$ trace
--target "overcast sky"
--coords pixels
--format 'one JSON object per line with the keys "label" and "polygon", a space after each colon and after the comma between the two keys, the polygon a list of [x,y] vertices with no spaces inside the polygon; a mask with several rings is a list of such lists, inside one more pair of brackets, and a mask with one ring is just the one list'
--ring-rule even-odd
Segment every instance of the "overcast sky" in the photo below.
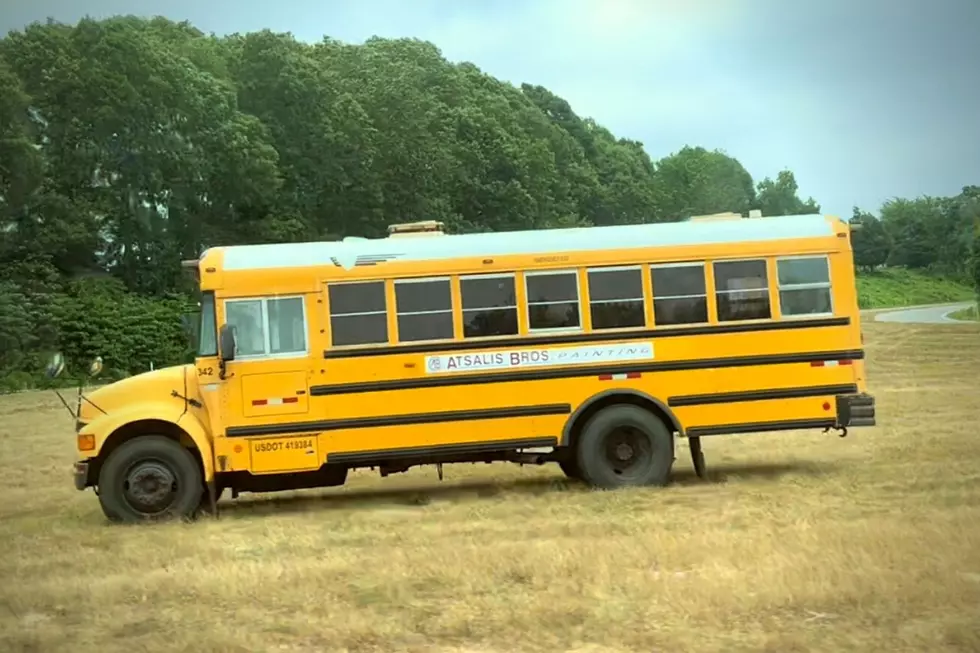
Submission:
{"label": "overcast sky", "polygon": [[980,0],[273,0],[0,0],[0,29],[3,33],[48,16],[73,23],[86,14],[99,18],[120,13],[167,16],[218,34],[272,28],[311,42],[327,36],[358,43],[372,35],[418,37],[434,42],[449,60],[471,60],[488,73],[511,82],[540,84],[567,99],[578,114],[592,117],[619,136],[640,140],[655,159],[689,144],[722,149],[740,160],[757,181],[787,167],[795,172],[803,196],[813,195],[827,212],[849,217],[853,205],[875,211],[888,197],[955,194],[966,184],[980,184]]}

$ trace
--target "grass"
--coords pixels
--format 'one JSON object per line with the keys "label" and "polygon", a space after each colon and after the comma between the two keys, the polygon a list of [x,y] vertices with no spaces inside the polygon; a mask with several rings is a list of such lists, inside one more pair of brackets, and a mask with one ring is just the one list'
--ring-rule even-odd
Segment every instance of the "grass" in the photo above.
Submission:
{"label": "grass", "polygon": [[949,314],[949,317],[953,319],[965,321],[976,321],[980,320],[980,314],[978,314],[978,305],[974,305],[953,312]]}
{"label": "grass", "polygon": [[898,268],[884,268],[871,273],[863,272],[858,275],[857,284],[860,308],[865,309],[873,309],[920,305],[973,300],[976,296],[976,290],[968,285],[946,278],[915,271]]}
{"label": "grass", "polygon": [[675,651],[818,651],[963,652],[980,650],[980,448],[975,376],[980,362],[980,325],[916,326],[870,323],[864,325],[871,388],[878,398],[879,427],[855,431],[848,439],[811,431],[708,439],[705,448],[712,479],[702,483],[693,476],[687,450],[679,450],[675,483],[668,488],[596,493],[565,482],[557,468],[449,467],[441,485],[430,468],[383,480],[360,472],[347,488],[227,501],[222,519],[149,527],[108,526],[91,491],[80,493],[71,487],[72,423],[52,394],[29,393],[0,398],[0,543],[0,651],[51,651],[420,651],[444,653]]}

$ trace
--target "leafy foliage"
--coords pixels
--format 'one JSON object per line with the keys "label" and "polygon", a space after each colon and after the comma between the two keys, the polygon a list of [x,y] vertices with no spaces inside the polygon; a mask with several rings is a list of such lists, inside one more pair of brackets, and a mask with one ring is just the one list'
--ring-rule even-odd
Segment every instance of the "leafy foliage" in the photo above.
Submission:
{"label": "leafy foliage", "polygon": [[978,300],[980,300],[980,220],[974,230],[974,236],[972,246],[972,279],[977,292]]}
{"label": "leafy foliage", "polygon": [[803,202],[798,196],[798,186],[794,174],[786,169],[779,172],[775,181],[767,177],[758,183],[758,191],[754,207],[761,210],[763,215],[792,215],[815,214],[820,212],[820,206],[812,197]]}
{"label": "leafy foliage", "polygon": [[851,238],[855,265],[860,269],[871,271],[885,264],[888,259],[892,246],[891,239],[882,221],[870,214],[863,212],[858,208],[854,207],[853,215],[849,222],[854,226]]}
{"label": "leafy foliage", "polygon": [[686,147],[678,152],[658,161],[656,178],[660,210],[666,219],[679,219],[693,215],[704,215],[729,211],[745,214],[754,206],[757,200],[751,176],[737,160],[719,151],[708,151],[701,147]]}
{"label": "leafy foliage", "polygon": [[881,268],[872,272],[864,273],[857,277],[858,302],[861,309],[874,309],[918,305],[934,303],[968,301],[973,295],[972,288],[965,283],[920,271],[897,268]]}
{"label": "leafy foliage", "polygon": [[[652,162],[641,143],[617,137],[593,120],[578,116],[565,100],[536,84],[516,87],[486,75],[471,63],[448,63],[433,44],[411,39],[371,39],[362,45],[347,45],[328,38],[311,45],[269,30],[218,38],[185,23],[121,16],[104,20],[35,24],[0,39],[0,249],[0,389],[36,384],[47,353],[62,350],[76,371],[94,354],[102,354],[108,375],[122,376],[189,358],[180,318],[194,304],[191,280],[181,275],[179,263],[214,245],[384,235],[390,222],[437,218],[455,232],[619,224],[684,219],[690,215],[761,209],[764,215],[818,213],[816,201],[800,199],[794,174],[785,170],[756,184],[740,162],[724,152],[691,146]],[[880,221],[861,215],[866,228],[854,237],[862,267],[880,267],[886,240],[888,263],[967,276],[971,247],[978,283],[980,268],[972,225],[979,215],[976,186],[957,197],[891,201],[882,209]]]}

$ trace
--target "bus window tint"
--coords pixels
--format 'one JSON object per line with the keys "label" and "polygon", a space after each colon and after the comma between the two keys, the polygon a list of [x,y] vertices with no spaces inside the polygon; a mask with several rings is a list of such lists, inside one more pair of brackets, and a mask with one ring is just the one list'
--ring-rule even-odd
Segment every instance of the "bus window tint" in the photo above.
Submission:
{"label": "bus window tint", "polygon": [[386,301],[383,281],[333,284],[328,286],[328,296],[330,316],[331,340],[333,346],[343,346],[388,343]]}
{"label": "bus window tint", "polygon": [[654,301],[654,321],[656,325],[677,325],[706,323],[708,318],[704,263],[686,263],[650,267]]}
{"label": "bus window tint", "polygon": [[764,259],[725,261],[714,262],[714,268],[718,321],[733,321],[771,318],[771,311],[766,263]]}
{"label": "bus window tint", "polygon": [[510,335],[517,335],[518,331],[517,308],[514,275],[481,275],[461,278],[460,283],[464,337],[468,338]]}
{"label": "bus window tint", "polygon": [[824,256],[817,257],[794,257],[777,259],[777,265],[780,307],[782,315],[787,316],[826,314],[832,314],[833,310],[828,257]]}
{"label": "bus window tint", "polygon": [[398,334],[399,341],[404,342],[452,339],[454,334],[450,280],[446,279],[424,279],[395,281],[395,288]]}
{"label": "bus window tint", "polygon": [[578,296],[578,279],[576,271],[562,271],[564,272],[530,273],[525,274],[527,295],[529,330],[562,329],[581,327]]}
{"label": "bus window tint", "polygon": [[644,299],[641,267],[634,268],[597,268],[588,271],[589,297],[592,330],[637,327],[645,326]]}

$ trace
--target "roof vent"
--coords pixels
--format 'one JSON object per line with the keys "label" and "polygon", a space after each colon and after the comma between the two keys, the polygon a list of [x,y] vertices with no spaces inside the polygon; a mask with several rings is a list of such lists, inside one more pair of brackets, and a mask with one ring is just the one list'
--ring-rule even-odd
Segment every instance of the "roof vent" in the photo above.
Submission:
{"label": "roof vent", "polygon": [[445,235],[443,231],[444,223],[440,221],[432,220],[407,223],[402,223],[389,225],[388,230],[389,237],[401,237],[415,235],[423,235],[427,236],[440,235]]}
{"label": "roof vent", "polygon": [[723,212],[719,213],[706,215],[691,216],[690,221],[695,222],[709,221],[734,220],[742,219],[743,216],[739,213],[731,212]]}

